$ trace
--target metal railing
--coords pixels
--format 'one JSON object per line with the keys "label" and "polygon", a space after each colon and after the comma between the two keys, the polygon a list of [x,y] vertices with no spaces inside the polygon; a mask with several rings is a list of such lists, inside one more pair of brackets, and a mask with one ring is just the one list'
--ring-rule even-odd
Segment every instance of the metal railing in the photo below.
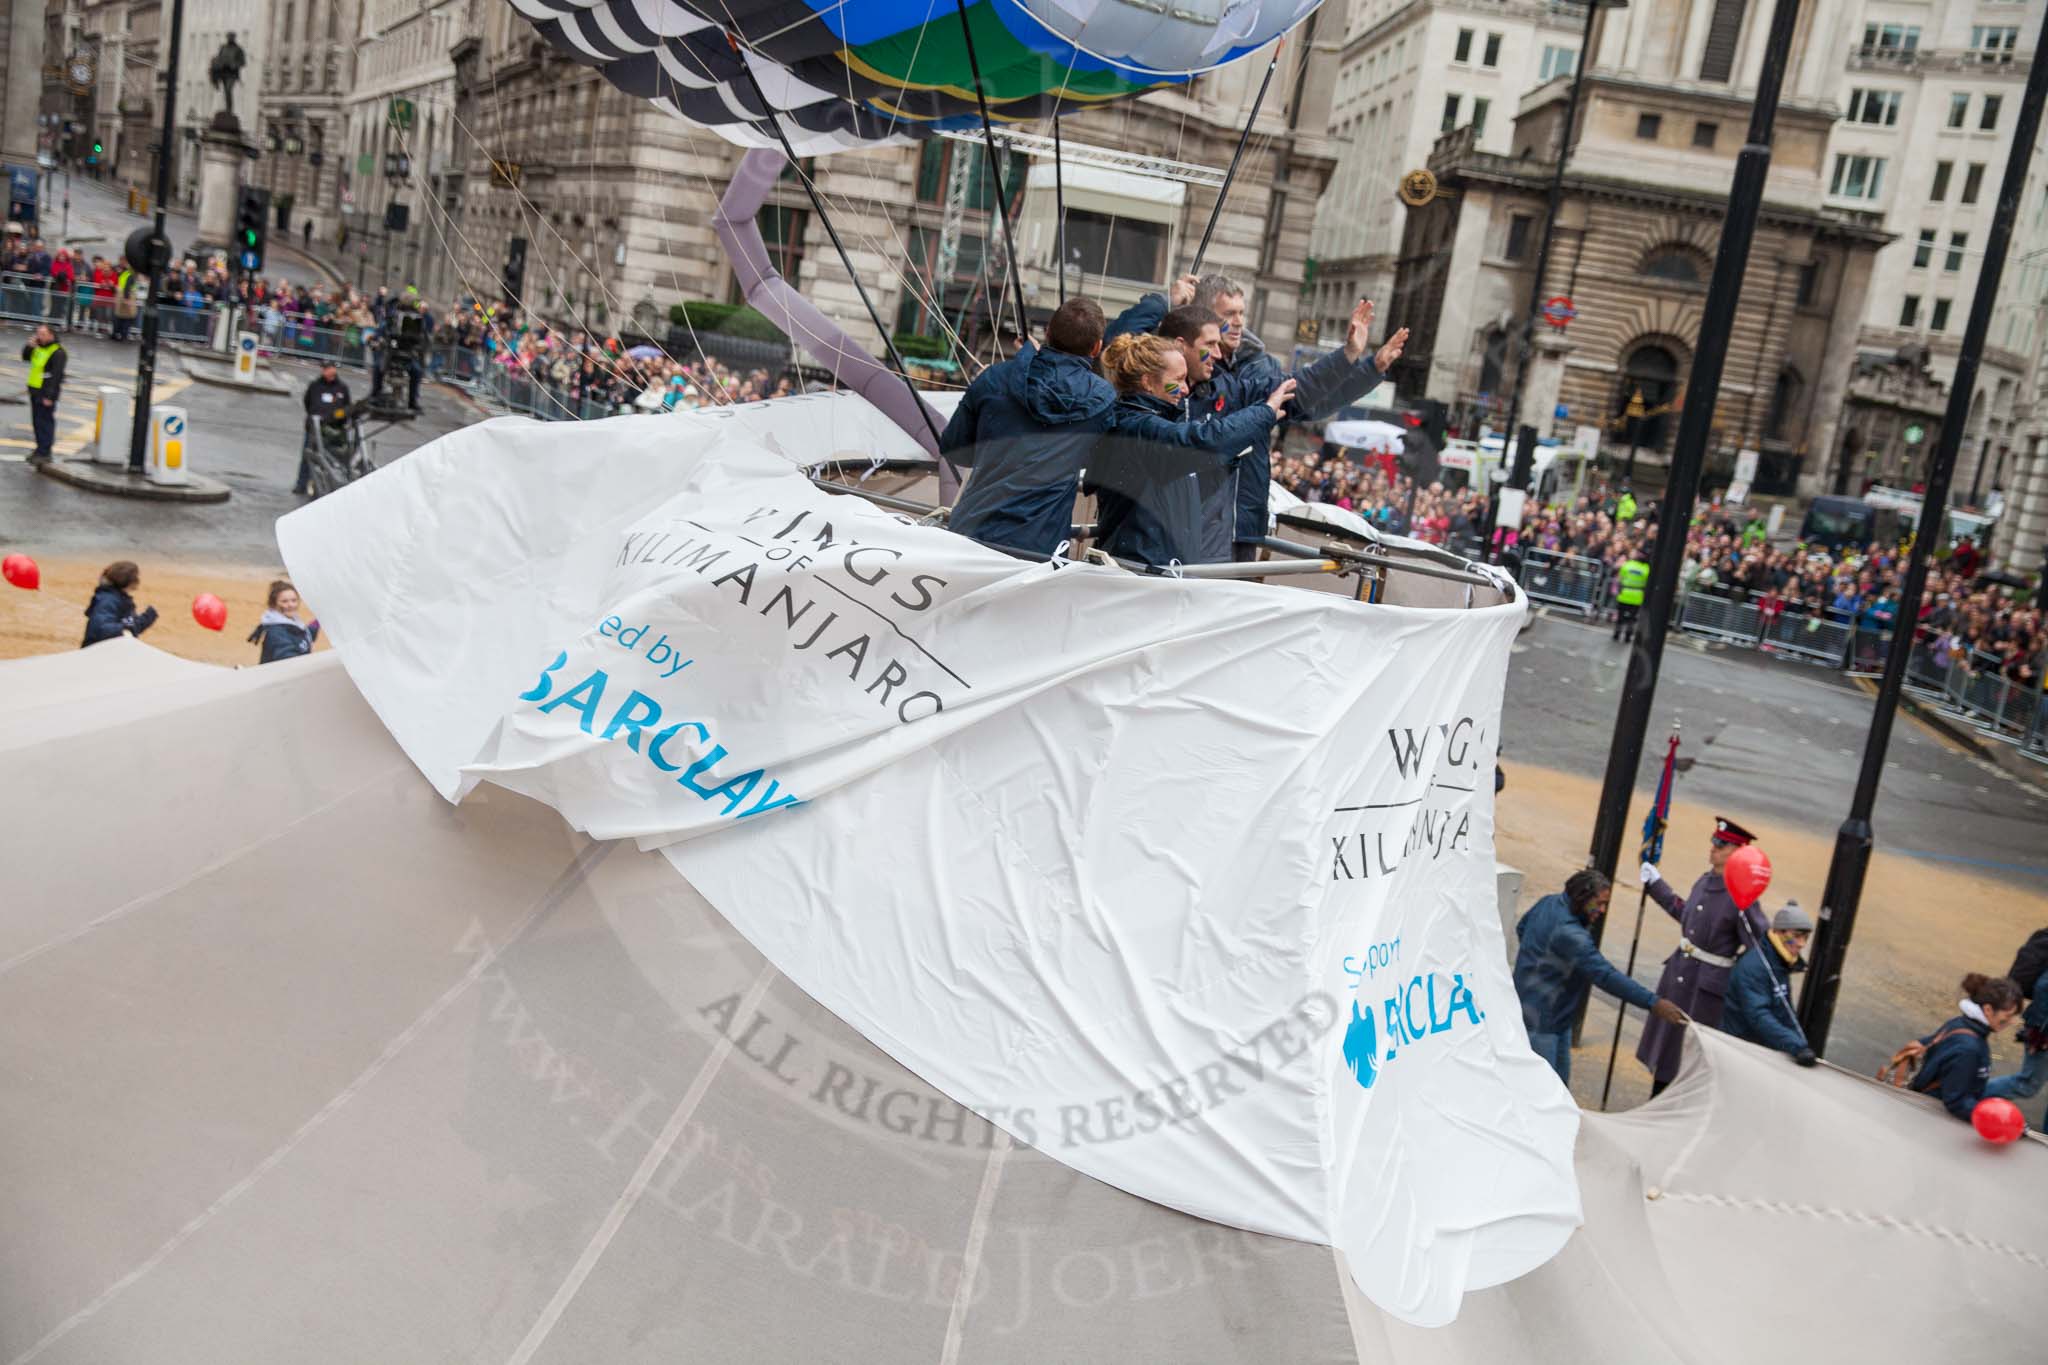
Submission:
{"label": "metal railing", "polygon": [[1849,668],[1852,644],[1858,633],[1852,625],[1827,619],[1821,615],[1785,610],[1766,614],[1759,609],[1760,633],[1757,644],[1763,651],[1817,663],[1836,669]]}
{"label": "metal railing", "polygon": [[1603,612],[1611,605],[1610,570],[1601,559],[1530,547],[1524,552],[1518,581],[1529,598],[1577,611],[1589,618]]}
{"label": "metal railing", "polygon": [[2048,759],[2048,697],[2039,686],[2015,682],[1999,672],[2000,659],[1980,651],[1942,651],[1926,639],[1916,641],[1904,683],[1907,689],[1987,736],[2014,743],[2031,756]]}
{"label": "metal railing", "polygon": [[1744,602],[1702,591],[1686,593],[1681,599],[1677,628],[1685,633],[1752,647],[1758,643],[1761,627],[1759,608],[1754,603]]}

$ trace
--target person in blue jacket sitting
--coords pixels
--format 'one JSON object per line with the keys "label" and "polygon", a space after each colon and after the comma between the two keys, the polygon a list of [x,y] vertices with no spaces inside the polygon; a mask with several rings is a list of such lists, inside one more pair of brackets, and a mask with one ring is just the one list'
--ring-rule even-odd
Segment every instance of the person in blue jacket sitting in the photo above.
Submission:
{"label": "person in blue jacket sitting", "polygon": [[1923,1050],[1920,1069],[1908,1088],[1937,1097],[1954,1117],[1967,1121],[1984,1094],[1989,1076],[1990,1058],[1987,1037],[2011,1025],[2021,1012],[2021,991],[2011,979],[1971,973],[1961,983],[1963,997],[1958,1004],[1958,1014],[1931,1034],[1918,1040]]}
{"label": "person in blue jacket sitting", "polygon": [[1113,435],[1102,443],[1087,478],[1098,499],[1097,546],[1114,557],[1162,567],[1200,561],[1202,475],[1230,468],[1250,446],[1264,447],[1295,384],[1284,380],[1262,404],[1223,417],[1187,413],[1187,363],[1180,345],[1152,334],[1128,334],[1113,341],[1103,354],[1103,366],[1118,394]]}
{"label": "person in blue jacket sitting", "polygon": [[1817,1061],[1791,1003],[1790,974],[1806,969],[1801,956],[1813,930],[1813,919],[1795,902],[1788,902],[1773,918],[1764,944],[1744,951],[1730,975],[1720,1027],[1731,1035],[1785,1053],[1801,1066],[1814,1066]]}
{"label": "person in blue jacket sitting", "polygon": [[1586,868],[1570,876],[1561,895],[1554,893],[1538,900],[1517,924],[1518,946],[1512,975],[1531,1047],[1569,1084],[1571,1038],[1574,1022],[1594,986],[1628,1004],[1639,1006],[1676,1028],[1689,1022],[1680,1008],[1629,977],[1602,955],[1588,928],[1607,911],[1611,895],[1611,880],[1597,869]]}
{"label": "person in blue jacket sitting", "polygon": [[1095,369],[1103,341],[1104,313],[1094,300],[1077,296],[1058,306],[1047,323],[1045,349],[1026,343],[1015,355],[983,371],[970,383],[940,439],[941,453],[954,464],[973,470],[948,520],[950,529],[994,547],[1049,558],[1069,536],[1080,471],[1087,464],[1099,438],[1109,430],[1117,394]]}
{"label": "person in blue jacket sitting", "polygon": [[267,609],[248,638],[249,643],[260,643],[259,665],[309,654],[321,630],[318,620],[303,624],[296,618],[302,602],[294,587],[289,581],[277,580],[270,585],[267,598]]}

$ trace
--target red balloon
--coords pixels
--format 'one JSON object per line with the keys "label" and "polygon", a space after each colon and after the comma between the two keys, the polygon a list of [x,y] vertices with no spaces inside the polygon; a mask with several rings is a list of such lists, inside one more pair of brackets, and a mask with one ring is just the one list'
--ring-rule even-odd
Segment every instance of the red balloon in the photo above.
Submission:
{"label": "red balloon", "polygon": [[31,557],[20,553],[12,553],[0,560],[0,576],[4,576],[7,582],[20,589],[35,590],[39,588],[40,579],[39,566]]}
{"label": "red balloon", "polygon": [[212,593],[201,593],[193,600],[192,613],[198,623],[209,630],[218,631],[222,630],[227,619],[227,608],[222,599]]}
{"label": "red balloon", "polygon": [[1754,845],[1747,845],[1737,850],[1729,859],[1723,871],[1724,880],[1737,907],[1744,910],[1755,903],[1769,886],[1772,876],[1772,865],[1762,849]]}
{"label": "red balloon", "polygon": [[1973,1126],[1981,1137],[1995,1145],[2014,1142],[2026,1132],[2026,1121],[2020,1109],[2008,1099],[1994,1097],[1980,1100],[1972,1111],[1971,1119]]}

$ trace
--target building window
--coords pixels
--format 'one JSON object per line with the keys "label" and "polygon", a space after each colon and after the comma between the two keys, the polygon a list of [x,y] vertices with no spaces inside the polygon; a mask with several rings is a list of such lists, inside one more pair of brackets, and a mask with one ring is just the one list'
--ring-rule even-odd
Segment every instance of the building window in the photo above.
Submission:
{"label": "building window", "polygon": [[1983,163],[1969,163],[1960,196],[1960,202],[1965,205],[1971,205],[1977,202],[1981,188],[1985,167]]}
{"label": "building window", "polygon": [[1529,233],[1534,218],[1525,214],[1512,214],[1509,220],[1503,258],[1512,261],[1524,260],[1527,254]]}
{"label": "building window", "polygon": [[1899,326],[1906,329],[1916,328],[1921,300],[1920,296],[1910,294],[1902,296]]}
{"label": "building window", "polygon": [[1489,68],[1498,68],[1503,36],[1498,33],[1488,32],[1480,65]]}
{"label": "building window", "polygon": [[1656,140],[1661,132],[1661,116],[1653,113],[1641,113],[1638,117],[1636,135],[1639,139]]}
{"label": "building window", "polygon": [[1475,138],[1482,137],[1484,133],[1491,100],[1481,97],[1475,97],[1471,122]]}
{"label": "building window", "polygon": [[1910,53],[1916,51],[1921,31],[1919,26],[1890,23],[1865,25],[1862,48],[1865,55]]}
{"label": "building window", "polygon": [[1162,278],[1168,232],[1165,225],[1149,221],[1069,208],[1067,219],[1067,239],[1069,252],[1077,257],[1084,273],[1132,281],[1152,281]]}
{"label": "building window", "polygon": [[1695,123],[1693,131],[1692,145],[1696,148],[1711,150],[1715,147],[1718,135],[1718,123],[1700,121]]}
{"label": "building window", "polygon": [[1849,121],[1881,126],[1895,126],[1897,119],[1901,97],[1899,92],[1858,88],[1852,91],[1847,116]]}
{"label": "building window", "polygon": [[1445,97],[1444,108],[1439,130],[1449,132],[1457,126],[1462,97],[1456,94],[1450,94]]}
{"label": "building window", "polygon": [[1930,197],[1933,202],[1944,202],[1947,195],[1953,167],[1953,162],[1940,160],[1937,164],[1930,193]]}
{"label": "building window", "polygon": [[1978,128],[1982,131],[1995,131],[1997,127],[2002,105],[2002,96],[1988,93],[1984,98]]}
{"label": "building window", "polygon": [[1575,74],[1577,62],[1577,53],[1575,49],[1551,45],[1544,47],[1540,71],[1540,79],[1546,81],[1562,76],[1569,76]]}
{"label": "building window", "polygon": [[1972,27],[1970,49],[1978,55],[1980,61],[1988,63],[2010,63],[2017,45],[2018,27],[2007,26],[2003,27]]}
{"label": "building window", "polygon": [[1954,93],[1951,97],[1947,123],[1948,129],[1960,129],[1965,126],[1970,98],[1967,93]]}
{"label": "building window", "polygon": [[1763,433],[1766,439],[1783,441],[1791,416],[1799,400],[1804,383],[1796,371],[1788,368],[1780,371],[1774,385]]}
{"label": "building window", "polygon": [[1725,83],[1730,80],[1738,41],[1746,7],[1746,0],[1715,0],[1701,60],[1699,76],[1702,81]]}
{"label": "building window", "polygon": [[1929,329],[1936,332],[1945,331],[1948,323],[1951,300],[1938,298],[1933,302],[1930,314]]}
{"label": "building window", "polygon": [[1960,271],[1968,241],[1968,233],[1952,232],[1949,239],[1949,245],[1944,262],[1944,270],[1951,273]]}
{"label": "building window", "polygon": [[1474,30],[1460,28],[1457,33],[1453,60],[1458,63],[1468,63],[1475,34]]}
{"label": "building window", "polygon": [[1639,273],[1650,278],[1695,285],[1702,283],[1701,263],[1690,253],[1681,249],[1665,248],[1650,253],[1641,264]]}
{"label": "building window", "polygon": [[1919,233],[1913,259],[1913,268],[1924,268],[1928,266],[1936,243],[1937,233],[1935,229],[1922,229]]}
{"label": "building window", "polygon": [[1821,267],[1817,261],[1808,261],[1800,266],[1797,283],[1796,304],[1801,307],[1811,307],[1818,303]]}
{"label": "building window", "polygon": [[757,220],[768,257],[785,280],[796,281],[799,277],[807,219],[804,211],[769,204],[758,211]]}
{"label": "building window", "polygon": [[1861,155],[1837,154],[1829,194],[1839,197],[1854,199],[1873,200],[1877,198],[1881,190],[1885,159]]}

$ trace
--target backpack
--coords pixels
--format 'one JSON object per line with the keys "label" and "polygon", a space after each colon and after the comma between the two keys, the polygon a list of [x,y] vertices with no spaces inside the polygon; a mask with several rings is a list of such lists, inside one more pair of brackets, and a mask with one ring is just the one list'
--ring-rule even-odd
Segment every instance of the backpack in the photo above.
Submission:
{"label": "backpack", "polygon": [[2026,996],[2032,998],[2035,984],[2044,971],[2048,971],[2048,929],[2041,929],[2032,934],[2019,951],[2008,974]]}
{"label": "backpack", "polygon": [[1926,1045],[1916,1040],[1908,1042],[1895,1052],[1889,1062],[1878,1070],[1875,1078],[1894,1087],[1907,1088],[1927,1053],[1948,1038],[1969,1031],[1961,1027],[1940,1031]]}

